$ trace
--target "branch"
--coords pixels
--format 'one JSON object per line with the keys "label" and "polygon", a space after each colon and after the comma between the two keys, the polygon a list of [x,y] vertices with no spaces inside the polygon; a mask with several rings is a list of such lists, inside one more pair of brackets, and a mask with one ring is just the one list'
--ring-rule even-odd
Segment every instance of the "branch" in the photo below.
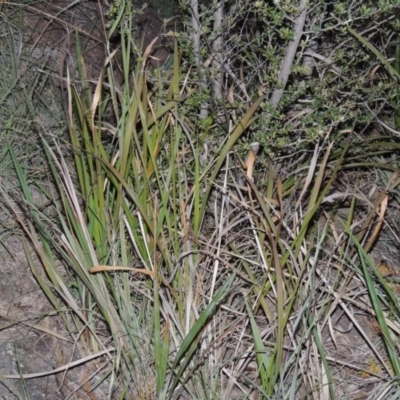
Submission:
{"label": "branch", "polygon": [[213,50],[215,55],[212,63],[214,68],[218,71],[216,76],[213,80],[212,84],[213,88],[213,99],[218,100],[222,98],[223,67],[223,48],[222,35],[221,28],[222,30],[223,12],[223,1],[220,1],[216,6],[214,13],[214,33],[219,32],[216,38],[213,43]]}
{"label": "branch", "polygon": [[304,28],[307,12],[307,0],[300,0],[300,13],[295,20],[294,25],[295,38],[289,44],[284,58],[282,62],[281,68],[278,77],[278,82],[279,88],[275,89],[269,101],[274,110],[277,106],[282,96],[287,82],[290,75],[295,55],[301,38],[303,34]]}
{"label": "branch", "polygon": [[[192,28],[193,30],[191,35],[193,43],[193,48],[196,60],[197,68],[200,80],[200,87],[203,91],[207,89],[206,79],[203,65],[201,57],[201,41],[200,43],[201,36],[201,32],[202,28],[200,24],[199,14],[198,7],[198,0],[191,0],[191,16]],[[200,119],[205,119],[208,115],[208,109],[209,105],[205,102],[200,105]]]}

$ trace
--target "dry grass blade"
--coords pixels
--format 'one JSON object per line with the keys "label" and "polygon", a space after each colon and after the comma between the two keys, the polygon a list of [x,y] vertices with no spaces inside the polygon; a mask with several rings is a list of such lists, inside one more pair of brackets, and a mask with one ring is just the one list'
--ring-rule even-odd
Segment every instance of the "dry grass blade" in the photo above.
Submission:
{"label": "dry grass blade", "polygon": [[[33,379],[59,373],[75,367],[86,363],[90,361],[100,357],[106,354],[109,355],[116,350],[113,348],[109,348],[81,359],[70,363],[62,367],[45,372],[42,372],[30,374],[23,374],[22,378],[27,379]],[[4,378],[11,379],[21,379],[21,376],[21,375],[3,375]]]}
{"label": "dry grass blade", "polygon": [[117,266],[110,266],[98,265],[100,266],[93,267],[88,270],[89,273],[93,273],[109,271],[134,271],[132,272],[148,275],[154,277],[155,273],[151,271],[144,269],[140,269],[131,267]]}

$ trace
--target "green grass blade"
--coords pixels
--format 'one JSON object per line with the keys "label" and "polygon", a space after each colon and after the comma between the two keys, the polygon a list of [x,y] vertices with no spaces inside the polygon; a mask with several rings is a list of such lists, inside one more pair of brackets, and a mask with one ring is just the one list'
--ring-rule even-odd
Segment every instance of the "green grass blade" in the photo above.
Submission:
{"label": "green grass blade", "polygon": [[386,292],[390,297],[393,303],[399,312],[398,301],[389,287],[384,280],[371,259],[365,251],[357,239],[346,226],[346,230],[353,242],[357,246],[361,261],[364,278],[365,278],[369,294],[384,341],[394,373],[398,376],[400,375],[400,360],[397,349],[386,321],[375,285],[370,272],[368,266],[372,268]]}
{"label": "green grass blade", "polygon": [[256,357],[258,368],[258,373],[260,378],[263,391],[270,393],[272,392],[274,387],[273,383],[274,381],[273,377],[275,373],[275,370],[273,361],[273,357],[269,356],[267,350],[264,345],[262,336],[259,329],[254,317],[253,312],[247,300],[245,298],[246,307],[250,322],[250,324],[254,342],[254,349]]}
{"label": "green grass blade", "polygon": [[216,306],[227,293],[237,274],[232,274],[231,276],[215,294],[214,298],[210,302],[201,314],[195,324],[194,324],[185,338],[182,342],[173,362],[172,369],[175,370],[181,362],[183,359],[183,361],[179,369],[176,373],[175,379],[170,388],[171,393],[173,391],[181,378],[183,373],[193,354],[197,347],[196,343],[196,339],[200,333],[205,327],[207,322],[212,315]]}

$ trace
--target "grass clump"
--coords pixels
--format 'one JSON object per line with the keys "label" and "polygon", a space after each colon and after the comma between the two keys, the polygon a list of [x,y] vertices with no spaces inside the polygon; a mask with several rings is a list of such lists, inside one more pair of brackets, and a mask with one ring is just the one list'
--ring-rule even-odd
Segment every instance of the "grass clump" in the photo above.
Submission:
{"label": "grass clump", "polygon": [[[55,218],[43,213],[32,194],[29,177],[12,144],[7,147],[23,196],[23,216],[15,207],[4,189],[2,197],[26,234],[26,253],[32,272],[76,343],[92,358],[99,358],[96,371],[108,385],[108,398],[179,399],[263,398],[268,399],[341,398],[344,391],[337,372],[338,368],[354,371],[360,379],[372,370],[337,358],[336,353],[344,350],[334,326],[345,315],[377,363],[376,374],[387,387],[377,389],[382,395],[393,389],[394,375],[400,373],[396,350],[398,303],[394,292],[368,255],[384,226],[388,195],[384,190],[374,197],[363,193],[357,179],[343,183],[346,170],[362,175],[368,166],[384,171],[386,191],[396,191],[399,183],[393,167],[383,162],[398,144],[380,138],[359,141],[364,147],[361,153],[353,137],[338,144],[321,139],[314,147],[299,151],[295,156],[272,160],[264,156],[259,169],[259,143],[250,143],[246,160],[239,157],[236,145],[257,119],[256,113],[266,97],[257,98],[215,149],[207,151],[206,140],[192,128],[197,125],[184,106],[191,94],[181,73],[177,43],[171,71],[149,77],[146,67],[150,47],[131,69],[129,39],[122,42],[122,65],[125,84],[118,89],[106,69],[114,60],[111,55],[95,87],[86,82],[84,65],[79,63],[80,85],[67,78],[67,119],[69,135],[68,143],[40,134],[40,142],[55,195],[47,197],[54,204]],[[378,321],[386,349],[378,348],[355,315],[361,310]],[[40,269],[28,249],[29,240],[44,270]]]}

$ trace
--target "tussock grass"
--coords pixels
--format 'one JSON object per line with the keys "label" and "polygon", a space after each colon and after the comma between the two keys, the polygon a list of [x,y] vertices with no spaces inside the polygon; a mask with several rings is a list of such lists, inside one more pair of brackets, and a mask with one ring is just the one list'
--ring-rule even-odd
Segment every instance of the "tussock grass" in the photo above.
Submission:
{"label": "tussock grass", "polygon": [[[342,398],[347,395],[335,375],[338,368],[373,374],[362,361],[356,365],[334,353],[343,351],[334,325],[339,311],[345,314],[382,368],[375,376],[383,383],[374,394],[380,398],[395,390],[400,367],[396,343],[399,330],[396,321],[399,312],[398,301],[393,289],[368,255],[380,233],[387,208],[388,196],[384,191],[373,200],[358,190],[358,182],[340,187],[343,171],[385,167],[380,161],[365,163],[366,155],[387,155],[395,147],[370,140],[361,156],[353,151],[350,140],[341,145],[323,141],[310,152],[306,151],[295,160],[267,160],[265,171],[257,171],[258,147],[252,143],[246,160],[239,160],[234,151],[238,140],[255,120],[258,107],[266,98],[259,97],[216,150],[204,158],[202,143],[185,113],[186,87],[181,75],[177,45],[172,72],[149,84],[145,67],[147,50],[132,71],[128,39],[123,45],[123,68],[126,83],[121,89],[101,76],[94,90],[85,82],[85,65],[78,65],[83,85],[68,80],[68,152],[73,153],[73,163],[65,157],[65,143],[41,134],[40,141],[55,190],[56,218],[47,217],[38,207],[32,194],[27,173],[11,145],[7,147],[23,194],[23,215],[15,206],[7,190],[1,189],[2,199],[15,216],[41,262],[40,268],[25,248],[32,272],[75,341],[81,344],[88,357],[82,363],[98,358],[97,373],[109,384],[109,398],[172,399],[263,398],[267,399]],[[355,310],[361,310],[377,321],[386,349],[379,348],[359,321]],[[397,190],[398,176],[394,173],[388,177],[387,190]]]}

